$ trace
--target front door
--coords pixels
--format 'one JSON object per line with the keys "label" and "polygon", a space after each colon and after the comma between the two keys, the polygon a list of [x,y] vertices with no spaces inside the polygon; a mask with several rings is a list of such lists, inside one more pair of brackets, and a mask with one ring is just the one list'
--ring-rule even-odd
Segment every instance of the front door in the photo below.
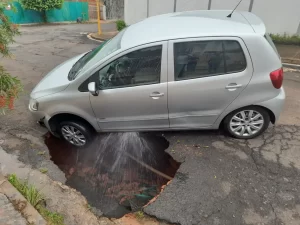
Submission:
{"label": "front door", "polygon": [[183,39],[169,42],[169,67],[168,102],[170,127],[174,129],[197,128],[208,128],[212,126],[222,112],[235,100],[248,84],[253,74],[253,70],[250,56],[245,45],[241,39],[232,37],[233,38],[203,38]]}
{"label": "front door", "polygon": [[167,101],[167,41],[153,44],[136,48],[132,50],[128,51],[118,58],[109,63],[97,72],[96,75],[101,89],[98,96],[94,96],[90,95],[91,104],[101,130],[108,131],[152,130],[163,129],[169,128]]}

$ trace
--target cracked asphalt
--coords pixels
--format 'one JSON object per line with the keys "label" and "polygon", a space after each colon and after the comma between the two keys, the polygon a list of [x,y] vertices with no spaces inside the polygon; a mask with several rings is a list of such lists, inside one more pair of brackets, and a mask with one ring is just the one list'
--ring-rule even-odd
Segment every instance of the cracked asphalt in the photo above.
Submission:
{"label": "cracked asphalt", "polygon": [[156,201],[145,209],[146,213],[176,224],[197,225],[211,224],[216,225],[249,224],[262,225],[260,224],[277,225],[281,224],[290,225],[300,225],[300,198],[300,179],[299,175],[300,163],[300,129],[296,126],[287,126],[282,125],[269,128],[264,135],[257,139],[245,141],[232,139],[214,132],[196,132],[166,133],[166,138],[172,143],[167,151],[177,160],[183,162],[171,184],[164,190]]}
{"label": "cracked asphalt", "polygon": [[[176,160],[182,163],[175,177],[155,201],[144,209],[146,213],[168,222],[176,224],[189,225],[263,225],[300,225],[300,104],[298,98],[300,94],[300,73],[293,71],[286,71],[284,84],[287,95],[286,107],[277,126],[271,126],[265,134],[256,139],[246,141],[229,138],[220,131],[207,131],[165,132],[164,135],[171,144],[167,151]],[[21,27],[22,36],[16,38],[17,42],[11,46],[14,55],[14,59],[0,59],[0,63],[13,75],[19,77],[24,85],[24,92],[17,102],[15,110],[7,115],[0,117],[0,145],[9,153],[16,156],[22,161],[36,168],[45,167],[49,169],[48,174],[52,179],[65,182],[65,177],[51,161],[48,152],[34,140],[44,134],[45,130],[37,125],[31,118],[27,108],[30,92],[43,76],[57,65],[71,57],[96,47],[98,43],[88,40],[85,33],[93,32],[97,29],[95,24],[77,24],[73,25]],[[104,25],[103,29],[110,29],[109,25]]]}

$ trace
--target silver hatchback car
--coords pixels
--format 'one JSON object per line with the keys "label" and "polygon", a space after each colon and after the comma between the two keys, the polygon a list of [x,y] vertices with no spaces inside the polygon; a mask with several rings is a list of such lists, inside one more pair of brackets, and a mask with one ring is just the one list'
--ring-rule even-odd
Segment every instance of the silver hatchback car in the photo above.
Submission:
{"label": "silver hatchback car", "polygon": [[285,93],[282,87],[283,75],[281,60],[273,43],[267,33],[263,22],[253,14],[246,12],[234,12],[231,17],[227,17],[230,11],[191,11],[155,16],[133,25],[122,31],[115,37],[89,52],[75,57],[60,65],[48,74],[32,91],[29,109],[39,122],[43,124],[55,135],[59,135],[73,145],[84,146],[90,142],[94,132],[152,131],[163,130],[216,129],[222,126],[232,137],[247,139],[256,137],[266,130],[270,122],[275,123],[278,119],[285,100]]}

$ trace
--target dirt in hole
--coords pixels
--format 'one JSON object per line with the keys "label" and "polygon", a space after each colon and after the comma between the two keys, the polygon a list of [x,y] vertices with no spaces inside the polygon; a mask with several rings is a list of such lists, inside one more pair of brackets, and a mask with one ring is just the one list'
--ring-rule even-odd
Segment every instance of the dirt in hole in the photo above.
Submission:
{"label": "dirt in hole", "polygon": [[45,143],[48,147],[51,156],[51,160],[65,173],[67,180],[66,184],[76,189],[84,195],[96,214],[114,218],[120,218],[128,213],[138,211],[160,192],[162,186],[175,176],[180,164],[172,159],[164,150],[168,148],[169,143],[163,136],[152,134],[126,133],[113,133],[105,135],[100,135],[95,139],[94,143],[87,148],[78,149],[68,144],[64,141],[56,138],[51,135],[46,135]]}

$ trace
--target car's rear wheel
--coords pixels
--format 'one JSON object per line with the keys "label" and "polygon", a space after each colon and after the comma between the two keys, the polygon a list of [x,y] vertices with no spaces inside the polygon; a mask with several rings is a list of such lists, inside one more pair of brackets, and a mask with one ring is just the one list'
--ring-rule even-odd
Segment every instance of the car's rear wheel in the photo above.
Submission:
{"label": "car's rear wheel", "polygon": [[251,107],[247,107],[240,109],[236,110],[228,115],[225,120],[224,122],[225,128],[230,135],[236,138],[243,139],[250,139],[258,136],[264,132],[268,127],[270,122],[270,117],[267,111],[264,109],[260,107],[254,106],[249,106]]}
{"label": "car's rear wheel", "polygon": [[59,124],[59,133],[61,137],[65,139],[68,143],[73,145],[77,147],[85,147],[89,144],[90,144],[94,135],[94,134],[91,128],[86,124],[82,122],[72,121],[64,121]]}

